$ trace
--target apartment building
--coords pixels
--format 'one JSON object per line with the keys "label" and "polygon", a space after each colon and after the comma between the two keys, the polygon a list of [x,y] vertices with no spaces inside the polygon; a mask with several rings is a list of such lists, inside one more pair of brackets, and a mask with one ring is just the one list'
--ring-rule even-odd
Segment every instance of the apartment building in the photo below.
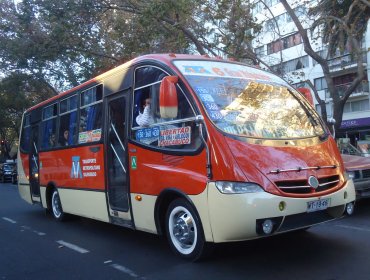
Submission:
{"label": "apartment building", "polygon": [[[305,86],[303,81],[310,80],[318,91],[321,99],[325,100],[328,117],[332,117],[332,100],[328,92],[326,82],[320,65],[305,53],[300,34],[298,33],[294,23],[290,17],[286,12],[282,4],[277,0],[264,0],[262,4],[260,0],[255,7],[253,12],[258,21],[264,24],[262,31],[253,43],[256,52],[259,57],[292,84],[298,87]],[[349,138],[354,146],[368,142],[370,148],[370,103],[369,98],[370,52],[365,50],[370,50],[370,23],[368,23],[367,31],[361,44],[364,51],[363,58],[363,64],[366,71],[366,77],[361,84],[350,97],[345,106],[341,128],[336,138]],[[329,60],[330,69],[334,77],[334,82],[340,93],[344,91],[355,77],[357,69],[357,63],[348,51],[339,52]],[[313,21],[309,17],[307,12],[310,6],[316,5],[317,1],[312,1],[308,3],[305,1],[291,1],[296,14],[299,18],[305,27],[310,27]],[[309,37],[315,50],[323,55],[327,52],[327,48],[318,37],[316,33],[309,32]],[[317,111],[320,112],[320,107],[314,97]]]}

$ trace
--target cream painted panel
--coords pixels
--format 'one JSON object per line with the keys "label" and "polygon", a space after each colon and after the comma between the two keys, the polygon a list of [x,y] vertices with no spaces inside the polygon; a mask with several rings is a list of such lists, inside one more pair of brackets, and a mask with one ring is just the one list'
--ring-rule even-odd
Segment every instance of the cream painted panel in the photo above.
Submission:
{"label": "cream painted panel", "polygon": [[208,202],[207,191],[208,187],[207,187],[204,192],[198,195],[191,195],[189,196],[196,207],[196,209],[200,217],[206,241],[208,242],[212,242],[214,241],[213,237],[212,230],[210,223],[209,212],[209,207]]}
{"label": "cream painted panel", "polygon": [[59,194],[61,201],[62,207],[64,212],[81,216],[98,220],[106,222],[109,222],[108,212],[107,208],[106,197],[104,192],[87,191],[82,190],[66,189],[58,189]]}
{"label": "cream painted panel", "polygon": [[[154,213],[155,205],[157,198],[156,196],[151,196],[147,195],[139,194],[142,198],[141,202],[135,199],[135,194],[131,194],[132,207],[135,224],[136,229],[157,234],[157,229],[155,223]],[[213,241],[213,238],[209,220],[208,208],[207,197],[207,192],[206,190],[199,195],[193,195],[189,197],[193,202],[200,217],[205,235],[206,241],[211,242]]]}
{"label": "cream painted panel", "polygon": [[42,206],[45,208],[47,208],[46,193],[46,187],[42,186],[40,186],[40,194]]}
{"label": "cream painted panel", "polygon": [[32,204],[31,194],[30,189],[30,185],[22,184],[18,183],[18,191],[22,199],[23,199],[29,203]]}
{"label": "cream painted panel", "polygon": [[[208,186],[210,219],[214,240],[214,242],[220,242],[237,241],[251,239],[260,237],[256,233],[256,219],[284,216],[307,212],[307,202],[319,199],[317,198],[292,198],[276,196],[265,192],[246,194],[237,194],[233,195],[220,193],[213,183]],[[330,207],[339,206],[343,206],[343,211],[329,212],[333,215],[339,216],[344,212],[344,204],[355,201],[355,193],[352,181],[349,181],[344,188],[332,194],[323,196],[320,198],[331,198]],[[286,210],[280,211],[278,206],[281,201],[286,202]],[[344,192],[347,192],[348,196],[344,200]]]}
{"label": "cream painted panel", "polygon": [[22,166],[22,162],[20,156],[20,152],[18,152],[17,161],[18,165],[17,163],[18,184],[18,191],[22,199],[32,204],[31,194],[30,187],[30,183],[25,174],[24,170]]}
{"label": "cream painted panel", "polygon": [[134,198],[137,194],[131,192],[131,199],[133,216],[135,224],[136,229],[152,233],[157,234],[157,231],[155,223],[154,214],[154,209],[157,196],[153,196],[141,194],[139,194],[142,197],[142,201],[138,201]]}

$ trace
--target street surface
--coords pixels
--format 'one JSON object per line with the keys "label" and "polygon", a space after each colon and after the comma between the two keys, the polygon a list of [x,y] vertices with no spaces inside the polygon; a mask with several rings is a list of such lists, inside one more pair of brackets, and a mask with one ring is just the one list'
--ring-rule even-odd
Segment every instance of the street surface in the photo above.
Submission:
{"label": "street surface", "polygon": [[168,247],[165,239],[148,233],[138,232],[105,223],[83,218],[74,217],[63,223],[57,222],[39,206],[31,206],[20,198],[16,186],[9,184],[0,184],[0,279],[156,279],[192,279],[314,279],[332,280],[337,279],[370,279],[370,200],[362,201],[357,204],[354,215],[337,221],[317,226],[305,232],[291,233],[270,238],[238,243],[220,244],[208,260],[197,263],[188,262],[174,255]]}

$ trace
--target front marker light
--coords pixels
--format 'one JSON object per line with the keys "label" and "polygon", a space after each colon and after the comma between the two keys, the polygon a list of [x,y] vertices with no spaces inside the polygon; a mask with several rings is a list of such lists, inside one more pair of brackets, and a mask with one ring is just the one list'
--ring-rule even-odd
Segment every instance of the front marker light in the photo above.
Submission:
{"label": "front marker light", "polygon": [[219,191],[224,194],[236,194],[251,193],[262,192],[264,191],[258,184],[252,183],[236,182],[220,181],[216,181],[216,186]]}

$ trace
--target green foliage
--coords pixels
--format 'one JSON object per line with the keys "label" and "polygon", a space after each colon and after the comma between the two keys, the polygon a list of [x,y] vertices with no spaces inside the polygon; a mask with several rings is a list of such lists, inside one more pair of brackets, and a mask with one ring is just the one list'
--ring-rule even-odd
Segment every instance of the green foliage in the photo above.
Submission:
{"label": "green foliage", "polygon": [[251,36],[249,30],[257,27],[250,13],[250,5],[247,1],[234,0],[230,1],[180,0],[25,0],[18,1],[7,0],[0,0],[0,77],[4,77],[0,82],[0,112],[4,117],[0,122],[1,128],[0,133],[7,137],[12,137],[9,133],[17,134],[21,113],[30,106],[56,93],[77,85],[90,78],[138,55],[149,53],[194,53],[232,56],[236,58],[247,58],[251,52]]}
{"label": "green foliage", "polygon": [[360,1],[346,0],[321,0],[315,7],[310,10],[310,14],[320,18],[313,27],[318,27],[322,28],[323,40],[325,43],[329,44],[329,52],[333,55],[337,50],[344,51],[349,44],[350,39],[349,35],[353,36],[356,40],[361,41],[367,26],[367,22],[370,17],[370,6],[366,5]]}
{"label": "green foliage", "polygon": [[14,142],[19,137],[19,129],[23,112],[28,108],[54,95],[54,92],[49,88],[44,85],[43,81],[38,80],[31,76],[25,74],[13,73],[0,81],[0,115],[2,116],[0,119],[0,135],[1,139],[5,139],[10,143]]}

